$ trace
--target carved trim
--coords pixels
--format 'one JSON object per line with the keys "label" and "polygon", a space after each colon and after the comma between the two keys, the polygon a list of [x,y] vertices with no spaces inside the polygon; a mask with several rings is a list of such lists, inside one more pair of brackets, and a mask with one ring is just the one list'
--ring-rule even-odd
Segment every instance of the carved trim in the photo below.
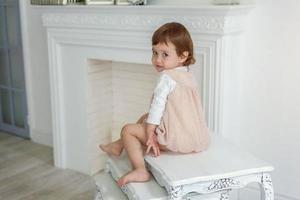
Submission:
{"label": "carved trim", "polygon": [[[252,174],[248,175],[229,178],[225,178],[217,180],[205,182],[200,182],[192,184],[176,186],[171,186],[166,183],[162,185],[166,187],[168,193],[172,199],[179,199],[192,193],[196,193],[201,196],[203,195],[216,193],[221,192],[218,197],[222,200],[226,200],[226,196],[232,189],[237,188],[241,188],[245,187],[248,183],[255,182],[260,183],[265,186],[266,194],[266,200],[273,200],[272,195],[273,197],[273,187],[271,183],[271,179],[270,175],[264,173],[263,177],[261,172],[256,174]],[[159,173],[154,173],[156,174],[155,178],[159,177],[162,180],[163,176],[159,176]],[[153,168],[151,168],[152,173]],[[161,180],[159,181],[165,181]]]}
{"label": "carved trim", "polygon": [[230,11],[226,10],[218,10],[213,8],[207,9],[199,8],[199,10],[203,10],[206,12],[196,12],[190,13],[196,9],[188,9],[181,11],[182,15],[178,15],[178,9],[161,8],[155,9],[144,9],[143,15],[133,15],[129,12],[125,12],[124,14],[116,14],[115,9],[104,13],[97,12],[97,14],[89,12],[85,13],[66,13],[44,14],[42,18],[44,26],[55,27],[60,27],[91,28],[95,29],[100,28],[120,29],[145,30],[153,30],[153,27],[156,27],[168,21],[178,21],[185,24],[190,29],[192,29],[196,32],[201,32],[220,33],[240,31],[245,28],[245,17],[247,13],[252,7],[238,12],[233,10]]}
{"label": "carved trim", "polygon": [[235,177],[237,178],[226,178],[212,181],[206,182],[201,182],[193,184],[188,185],[184,185],[183,190],[183,195],[186,195],[192,192],[204,195],[205,194],[210,194],[222,191],[220,195],[221,195],[220,198],[227,199],[225,198],[227,191],[226,193],[227,190],[229,195],[229,191],[234,188],[241,188],[245,186],[245,184],[244,184],[239,181],[239,177]]}
{"label": "carved trim", "polygon": [[220,179],[215,181],[214,180],[208,188],[209,191],[217,191],[225,189],[232,187],[239,187],[241,185],[239,181],[235,179],[229,178],[222,178],[224,179]]}

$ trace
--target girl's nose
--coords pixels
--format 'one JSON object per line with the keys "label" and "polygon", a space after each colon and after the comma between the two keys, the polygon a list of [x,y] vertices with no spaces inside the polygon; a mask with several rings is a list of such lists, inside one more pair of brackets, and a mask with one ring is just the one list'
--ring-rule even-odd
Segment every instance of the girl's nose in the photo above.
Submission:
{"label": "girl's nose", "polygon": [[162,59],[161,58],[160,56],[156,56],[155,61],[156,64],[161,64]]}

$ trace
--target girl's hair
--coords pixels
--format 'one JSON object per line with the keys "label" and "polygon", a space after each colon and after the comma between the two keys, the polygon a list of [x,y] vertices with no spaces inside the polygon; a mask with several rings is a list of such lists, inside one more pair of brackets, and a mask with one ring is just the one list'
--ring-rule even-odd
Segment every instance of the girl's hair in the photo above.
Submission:
{"label": "girl's hair", "polygon": [[175,46],[177,55],[180,56],[184,54],[182,53],[186,51],[188,52],[188,56],[186,60],[183,64],[183,66],[188,66],[195,63],[195,60],[193,50],[193,43],[190,35],[188,31],[182,24],[175,22],[170,22],[172,23],[167,23],[158,28],[154,33],[152,37],[152,45],[156,45],[160,43],[164,43],[164,44],[168,45],[168,42],[172,43]]}

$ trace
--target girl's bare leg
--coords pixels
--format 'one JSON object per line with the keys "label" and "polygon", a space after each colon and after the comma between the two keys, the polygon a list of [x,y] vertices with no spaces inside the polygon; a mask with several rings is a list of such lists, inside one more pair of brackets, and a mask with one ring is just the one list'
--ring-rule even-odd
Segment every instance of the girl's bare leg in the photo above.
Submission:
{"label": "girl's bare leg", "polygon": [[144,182],[149,180],[150,178],[150,174],[147,170],[145,166],[144,158],[143,153],[143,146],[141,145],[145,145],[146,141],[146,131],[145,124],[129,124],[125,126],[124,126],[121,133],[122,139],[123,144],[125,149],[126,150],[130,161],[133,167],[133,171],[130,172],[122,177],[118,180],[118,186],[122,186],[130,182]]}
{"label": "girl's bare leg", "polygon": [[123,144],[121,139],[119,139],[111,143],[107,144],[103,145],[105,144],[100,144],[99,147],[105,152],[110,155],[112,155],[119,156],[122,152],[123,148]]}
{"label": "girl's bare leg", "polygon": [[[101,144],[99,145],[100,149],[110,155],[112,155],[119,156],[122,152],[123,148],[123,144],[121,139],[119,139],[115,141],[108,144]],[[144,115],[140,117],[138,121],[136,123],[138,124],[142,124],[145,119],[147,118],[148,114],[149,113],[145,113]]]}

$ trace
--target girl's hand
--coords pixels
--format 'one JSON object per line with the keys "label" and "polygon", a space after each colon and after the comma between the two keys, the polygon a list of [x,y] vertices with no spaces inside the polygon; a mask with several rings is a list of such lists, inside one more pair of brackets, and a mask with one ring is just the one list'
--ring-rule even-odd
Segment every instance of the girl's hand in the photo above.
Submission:
{"label": "girl's hand", "polygon": [[160,154],[159,143],[158,145],[157,137],[155,133],[155,128],[156,130],[157,125],[152,124],[148,124],[146,125],[147,139],[147,143],[146,141],[147,148],[146,153],[148,154],[151,150],[151,148],[154,154],[154,156],[159,156]]}
{"label": "girl's hand", "polygon": [[146,153],[149,154],[151,150],[151,148],[153,152],[155,157],[160,155],[160,151],[158,141],[157,143],[157,138],[156,134],[151,134],[151,136],[150,134],[146,144],[147,145],[147,149]]}
{"label": "girl's hand", "polygon": [[148,113],[145,113],[144,115],[140,117],[136,123],[139,124],[140,122],[140,124],[144,122],[145,118],[146,120],[148,116]]}

